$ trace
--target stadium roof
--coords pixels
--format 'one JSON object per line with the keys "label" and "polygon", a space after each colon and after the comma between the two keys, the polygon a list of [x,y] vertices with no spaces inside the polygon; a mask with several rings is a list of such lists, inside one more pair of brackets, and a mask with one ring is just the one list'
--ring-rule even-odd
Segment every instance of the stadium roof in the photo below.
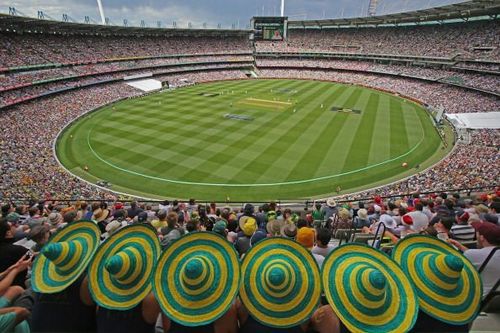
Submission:
{"label": "stadium roof", "polygon": [[355,18],[328,19],[316,20],[288,21],[288,28],[317,28],[347,26],[368,26],[389,25],[412,24],[419,24],[423,22],[441,22],[457,19],[467,21],[472,17],[489,16],[495,19],[500,13],[500,0],[474,0],[438,7],[406,12],[378,16]]}
{"label": "stadium roof", "polygon": [[129,26],[104,25],[88,23],[76,23],[42,19],[20,16],[0,14],[0,31],[27,32],[63,34],[112,35],[151,35],[174,36],[198,36],[202,37],[211,36],[240,36],[249,34],[252,30],[234,29],[201,29],[189,28],[191,29],[177,28],[135,27]]}

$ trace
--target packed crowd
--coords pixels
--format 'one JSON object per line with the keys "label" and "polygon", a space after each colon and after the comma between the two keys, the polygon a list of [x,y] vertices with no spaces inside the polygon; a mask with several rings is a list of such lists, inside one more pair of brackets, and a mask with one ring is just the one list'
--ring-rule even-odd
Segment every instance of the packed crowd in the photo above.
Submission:
{"label": "packed crowd", "polygon": [[379,73],[387,73],[397,75],[410,76],[430,80],[439,80],[443,82],[449,82],[499,93],[500,89],[498,82],[498,76],[493,75],[464,72],[434,68],[388,64],[381,64],[368,61],[347,61],[323,59],[275,59],[258,58],[256,62],[258,67],[297,67],[302,69],[313,68],[327,68],[332,69],[360,71]]}
{"label": "packed crowd", "polygon": [[389,54],[442,57],[451,58],[457,56],[462,58],[500,60],[500,51],[498,50],[500,30],[498,23],[494,20],[486,21],[439,25],[392,27],[364,28],[303,30],[299,29],[290,29],[287,42],[258,42],[256,46],[258,51],[285,52],[301,52],[305,51],[354,53],[367,54]]}
{"label": "packed crowd", "polygon": [[122,79],[127,76],[148,73],[156,75],[179,72],[187,70],[209,70],[217,68],[223,70],[227,68],[238,68],[245,64],[239,63],[220,63],[214,61],[214,64],[209,63],[191,64],[183,66],[153,68],[145,69],[133,69],[129,71],[104,74],[99,74],[71,79],[58,81],[41,85],[32,85],[13,90],[0,92],[0,107],[15,104],[20,101],[37,97],[41,95],[61,90],[80,87],[86,85],[99,83],[105,81]]}
{"label": "packed crowd", "polygon": [[253,61],[252,55],[240,55],[222,54],[220,55],[190,56],[186,57],[168,57],[122,61],[113,61],[69,66],[18,72],[8,72],[3,76],[0,77],[0,91],[13,89],[17,86],[22,85],[29,84],[36,81],[65,78],[66,77],[104,74],[121,71],[136,69],[154,69],[154,67],[158,67],[183,63],[189,63],[212,62]]}
{"label": "packed crowd", "polygon": [[[494,247],[500,246],[500,189],[470,197],[446,193],[394,198],[385,200],[378,196],[358,202],[338,203],[332,198],[297,212],[270,201],[257,208],[248,203],[241,207],[219,206],[215,203],[199,204],[194,200],[153,203],[92,202],[78,201],[67,203],[54,201],[2,202],[0,220],[0,316],[2,327],[8,330],[16,326],[16,332],[76,332],[80,331],[115,332],[184,332],[189,325],[192,332],[272,332],[278,328],[288,328],[287,332],[347,332],[353,329],[363,331],[362,325],[373,325],[377,331],[383,332],[388,315],[371,314],[373,322],[360,324],[360,319],[352,315],[352,307],[344,316],[342,307],[346,298],[332,297],[325,279],[332,265],[332,260],[340,260],[342,251],[351,249],[349,256],[361,256],[355,260],[370,265],[377,256],[376,267],[384,274],[392,274],[392,279],[401,279],[400,288],[407,288],[411,282],[419,289],[419,282],[404,279],[404,263],[398,260],[403,243],[415,247],[414,255],[428,256],[426,246],[432,246],[433,253],[452,254],[461,260],[469,259],[468,273],[460,276],[475,275],[481,281],[469,280],[462,282],[471,288],[468,300],[453,300],[470,310],[453,310],[443,305],[441,312],[452,313],[461,318],[455,322],[436,314],[428,306],[408,311],[404,316],[419,316],[403,332],[416,325],[414,331],[469,331],[469,325],[476,317],[480,300],[488,296],[500,277],[500,251],[493,255],[480,274],[476,272],[485,262]],[[207,303],[210,297],[203,293],[191,294],[189,305],[179,296],[177,308],[172,312],[164,299],[162,285],[156,285],[154,293],[131,297],[142,284],[149,285],[152,269],[142,269],[140,279],[147,279],[139,285],[120,279],[119,271],[111,270],[113,254],[125,260],[126,251],[145,251],[153,262],[159,254],[158,267],[173,270],[168,279],[175,279],[188,266],[196,270],[189,260],[197,260],[197,247],[210,248],[213,241],[216,245],[210,250],[215,252],[227,247],[225,255],[234,258],[237,265],[242,258],[242,287],[250,292],[261,275],[245,274],[257,251],[265,253],[258,257],[264,268],[276,251],[290,251],[294,258],[305,256],[308,262],[302,261],[295,269],[301,273],[295,277],[300,289],[323,286],[326,297],[311,300],[311,310],[295,323],[292,307],[302,307],[308,301],[291,292],[296,302],[289,303],[286,298],[270,299],[267,304],[267,317],[276,311],[284,322],[271,322],[250,306],[248,296],[237,288],[229,301],[234,307],[204,321],[195,316],[181,317],[182,307]],[[96,242],[88,244],[88,248],[98,248],[87,272],[81,259],[74,272],[59,270],[60,277],[74,275],[73,282],[52,281],[44,267],[58,264],[53,253],[61,253],[55,246],[76,238],[71,232],[95,233]],[[398,302],[415,304],[423,293],[417,292],[394,300],[393,308]],[[111,303],[114,279],[120,286],[120,305]],[[215,275],[215,286],[230,283],[236,268],[229,266],[224,274],[229,281],[219,281]],[[148,239],[159,246],[157,251],[136,243],[137,239]],[[383,267],[389,259],[379,251],[389,254],[398,263],[387,271]],[[322,273],[323,283],[310,276],[311,270]],[[362,283],[352,278],[338,286],[350,292],[345,283]],[[100,260],[106,269],[97,275],[94,271]],[[434,269],[453,274],[437,261]],[[184,276],[182,282],[170,281],[178,286],[190,283]],[[419,272],[419,279],[427,279],[425,269]],[[354,239],[377,249],[354,244]],[[339,248],[340,237],[349,244]],[[400,324],[404,318],[394,318],[391,322]],[[35,260],[48,262],[33,266]],[[285,264],[291,268],[295,263],[291,260]],[[104,280],[100,274],[113,274]],[[284,257],[280,256],[278,266],[283,264]],[[446,280],[449,285],[453,284],[450,275]],[[84,255],[75,250],[73,257]],[[432,286],[427,281],[421,281],[428,288]],[[184,248],[183,238],[189,244]],[[185,295],[180,288],[178,295]],[[283,282],[278,278],[276,286]],[[199,301],[195,295],[203,295]],[[217,299],[224,297],[217,293]]]}
{"label": "packed crowd", "polygon": [[486,95],[458,87],[450,86],[446,84],[427,82],[405,77],[382,76],[374,73],[357,73],[337,71],[314,70],[302,69],[282,69],[264,68],[259,71],[261,77],[268,78],[294,78],[324,80],[357,84],[378,88],[398,93],[402,95],[411,97],[421,101],[426,104],[436,107],[443,107],[447,113],[462,113],[495,111],[500,109],[500,102],[497,97]]}
{"label": "packed crowd", "polygon": [[69,64],[84,63],[130,57],[143,57],[185,54],[223,53],[227,54],[251,51],[248,36],[232,37],[228,36],[210,37],[172,37],[160,36],[156,37],[144,36],[125,36],[57,35],[45,35],[41,39],[39,34],[26,33],[22,34],[4,32],[0,33],[0,68],[52,63]]}

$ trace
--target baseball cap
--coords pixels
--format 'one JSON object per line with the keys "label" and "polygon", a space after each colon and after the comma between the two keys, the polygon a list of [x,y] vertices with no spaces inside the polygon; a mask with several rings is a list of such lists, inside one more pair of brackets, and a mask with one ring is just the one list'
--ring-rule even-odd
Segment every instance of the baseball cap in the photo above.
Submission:
{"label": "baseball cap", "polygon": [[480,235],[482,235],[489,243],[494,244],[500,244],[500,227],[491,223],[487,222],[480,222],[478,223],[473,223],[472,225]]}

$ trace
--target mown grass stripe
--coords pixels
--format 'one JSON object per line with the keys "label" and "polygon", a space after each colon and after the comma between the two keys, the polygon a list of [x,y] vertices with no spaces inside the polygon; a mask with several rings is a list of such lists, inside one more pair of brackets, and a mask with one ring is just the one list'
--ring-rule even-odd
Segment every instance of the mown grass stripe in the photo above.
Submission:
{"label": "mown grass stripe", "polygon": [[[317,170],[322,163],[328,150],[324,143],[327,142],[333,142],[338,134],[337,128],[341,126],[340,122],[337,118],[338,114],[333,113],[330,109],[337,99],[347,90],[347,86],[340,85],[336,85],[330,92],[326,99],[319,102],[324,104],[324,108],[317,118],[318,124],[311,127],[310,131],[318,134],[312,143],[306,142],[309,145],[309,149],[305,149],[303,156],[298,156],[294,165],[290,170],[287,176],[287,178],[303,176],[304,167],[310,170]],[[302,139],[304,141],[308,140]]]}
{"label": "mown grass stripe", "polygon": [[[368,163],[368,155],[372,148],[372,136],[375,129],[374,125],[374,121],[376,117],[379,100],[379,95],[368,91],[365,92],[359,99],[360,103],[356,104],[356,106],[363,104],[361,111],[362,112],[360,121],[356,129],[352,129],[355,133],[344,164],[343,170],[356,169],[366,166]],[[356,117],[358,115],[351,115],[352,117]],[[363,101],[367,101],[364,104]]]}
{"label": "mown grass stripe", "polygon": [[400,100],[399,100],[391,96],[390,101],[390,147],[391,157],[399,155],[403,152],[408,150],[408,140],[403,112]]}

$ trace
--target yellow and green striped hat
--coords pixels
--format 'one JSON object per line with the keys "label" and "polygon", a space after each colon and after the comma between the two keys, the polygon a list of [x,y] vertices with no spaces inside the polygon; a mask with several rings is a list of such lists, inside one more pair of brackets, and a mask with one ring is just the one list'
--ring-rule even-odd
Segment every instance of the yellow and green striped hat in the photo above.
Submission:
{"label": "yellow and green striped hat", "polygon": [[325,294],[328,301],[344,325],[352,332],[405,332],[410,330],[415,324],[418,314],[418,299],[412,284],[396,262],[383,253],[364,244],[349,243],[335,249],[324,259],[321,276]]}
{"label": "yellow and green striped hat", "polygon": [[450,245],[445,242],[433,237],[422,235],[413,235],[404,238],[395,247],[393,251],[393,257],[414,284],[416,288],[421,309],[429,315],[441,321],[454,325],[462,325],[473,321],[478,314],[482,295],[482,284],[480,276],[469,260]]}
{"label": "yellow and green striped hat", "polygon": [[261,240],[247,252],[242,262],[243,283],[240,289],[240,298],[252,317],[264,325],[277,328],[285,328],[299,325],[310,318],[320,302],[321,290],[320,272],[316,261],[311,253],[300,244],[290,239],[274,237]]}
{"label": "yellow and green striped hat", "polygon": [[183,236],[171,243],[161,255],[155,269],[153,281],[153,291],[164,313],[172,320],[182,325],[191,327],[205,325],[211,323],[219,318],[227,312],[237,295],[240,283],[240,268],[238,255],[233,245],[220,235],[212,232],[194,232]]}
{"label": "yellow and green striped hat", "polygon": [[151,226],[146,224],[135,224],[122,228],[101,244],[91,262],[88,270],[89,286],[92,297],[98,305],[108,309],[119,310],[126,310],[134,307],[142,301],[151,291],[152,287],[151,282],[154,266],[160,254],[161,248],[155,229]]}
{"label": "yellow and green striped hat", "polygon": [[52,236],[49,241],[42,249],[40,254],[35,260],[32,271],[32,287],[35,292],[46,293],[56,293],[65,289],[75,281],[83,273],[99,245],[100,239],[100,231],[97,225],[91,221],[79,221],[71,223]]}

